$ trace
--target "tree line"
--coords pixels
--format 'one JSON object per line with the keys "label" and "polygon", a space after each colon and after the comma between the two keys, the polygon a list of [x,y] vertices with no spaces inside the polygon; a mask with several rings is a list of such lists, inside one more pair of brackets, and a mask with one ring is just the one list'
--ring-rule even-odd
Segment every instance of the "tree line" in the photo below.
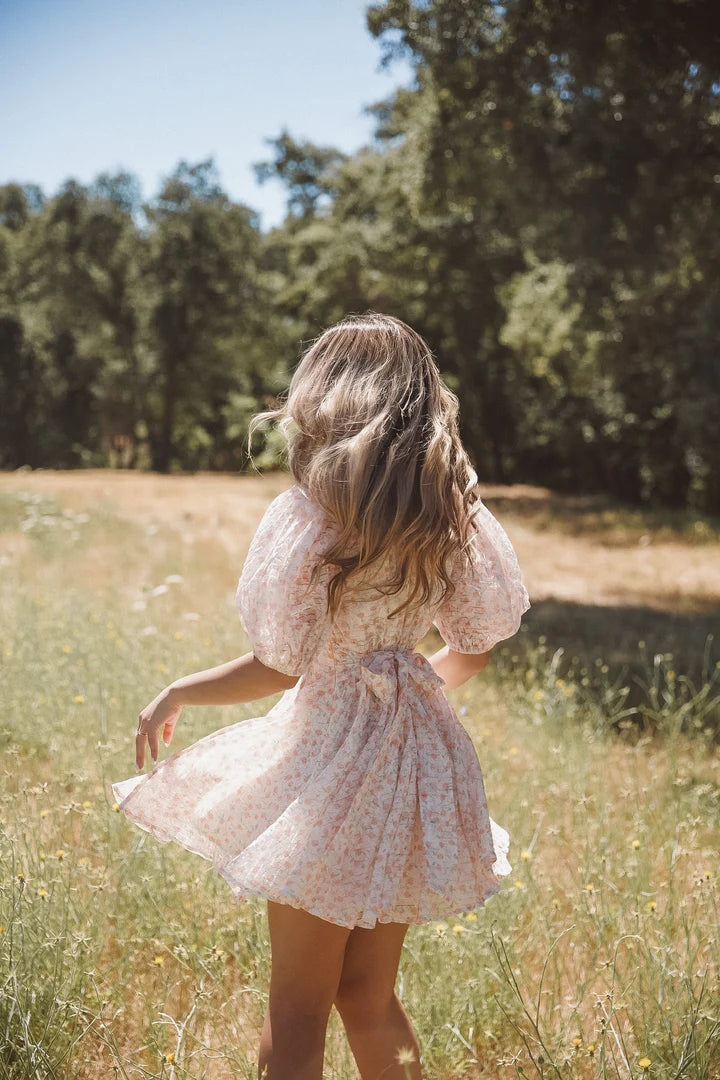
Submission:
{"label": "tree line", "polygon": [[[224,193],[212,161],[180,165],[147,202],[131,174],[101,175],[89,186],[70,181],[48,198],[33,184],[0,187],[0,467],[111,465],[157,469],[245,469],[248,419],[280,394],[303,344],[344,314],[372,309],[398,314],[426,336],[461,403],[464,438],[483,481],[534,482],[565,490],[604,491],[627,500],[720,511],[720,227],[720,13],[710,0],[635,5],[594,0],[419,0],[389,0],[368,7],[366,20],[386,63],[402,52],[413,61],[414,84],[369,107],[376,127],[373,143],[350,156],[280,133],[257,170],[259,179],[280,178],[288,195],[284,224],[263,233],[257,214]],[[278,438],[269,432],[258,441],[259,461],[270,466],[282,458]]]}

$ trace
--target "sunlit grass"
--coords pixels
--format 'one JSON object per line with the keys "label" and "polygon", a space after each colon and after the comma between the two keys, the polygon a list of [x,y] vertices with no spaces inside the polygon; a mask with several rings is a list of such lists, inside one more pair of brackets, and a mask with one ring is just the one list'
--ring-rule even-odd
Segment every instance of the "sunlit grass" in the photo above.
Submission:
{"label": "sunlit grass", "polygon": [[[132,774],[137,710],[173,676],[236,655],[246,648],[231,601],[251,526],[225,546],[189,526],[184,532],[99,506],[88,511],[12,493],[0,499],[0,646],[3,708],[0,718],[4,773],[0,809],[0,1079],[125,1077],[254,1078],[256,1045],[267,992],[269,950],[263,902],[237,904],[208,863],[172,845],[163,846],[129,824],[115,808],[109,782]],[[481,755],[491,814],[511,831],[513,873],[485,909],[409,931],[398,988],[417,1027],[427,1078],[484,1077],[642,1077],[710,1080],[720,1073],[720,956],[717,876],[720,791],[713,711],[719,682],[710,646],[703,678],[688,686],[673,665],[674,644],[642,661],[647,684],[628,693],[606,660],[573,662],[574,643],[559,657],[534,628],[498,650],[493,669],[452,695]],[[267,702],[231,709],[185,711],[175,734],[177,748],[215,728],[267,709]],[[336,1016],[332,1019],[326,1066],[328,1080],[348,1080],[356,1075]]]}

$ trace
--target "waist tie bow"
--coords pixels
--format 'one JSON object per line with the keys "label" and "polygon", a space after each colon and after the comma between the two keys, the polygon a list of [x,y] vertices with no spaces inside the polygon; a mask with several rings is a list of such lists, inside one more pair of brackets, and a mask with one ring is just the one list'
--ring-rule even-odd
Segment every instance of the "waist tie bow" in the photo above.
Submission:
{"label": "waist tie bow", "polygon": [[364,683],[381,702],[388,704],[395,698],[398,690],[412,683],[423,693],[427,693],[444,684],[444,680],[436,673],[427,659],[421,653],[397,649],[386,648],[377,650],[361,659],[361,670]]}
{"label": "waist tie bow", "polygon": [[[456,769],[448,739],[447,726],[452,713],[445,698],[434,703],[426,699],[445,683],[424,656],[417,652],[387,648],[378,650],[361,658],[362,683],[386,708],[392,719],[385,735],[386,744],[395,744],[398,756],[398,775],[403,774],[409,789],[405,789],[411,816],[420,813],[425,864],[425,883],[441,894],[450,888],[457,868],[459,822],[452,779]],[[401,691],[411,688],[420,692],[404,698]],[[417,723],[422,718],[428,722]]]}

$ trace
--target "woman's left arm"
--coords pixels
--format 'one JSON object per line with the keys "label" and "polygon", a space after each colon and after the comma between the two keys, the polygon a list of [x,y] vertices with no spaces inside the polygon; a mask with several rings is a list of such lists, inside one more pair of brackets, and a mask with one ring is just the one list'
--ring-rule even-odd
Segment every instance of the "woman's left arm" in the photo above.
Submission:
{"label": "woman's left arm", "polygon": [[429,662],[437,674],[444,680],[446,691],[453,690],[464,683],[474,675],[482,671],[487,665],[489,658],[489,651],[477,654],[463,654],[446,646],[429,658]]}
{"label": "woman's left arm", "polygon": [[170,743],[180,713],[184,705],[226,705],[246,702],[266,697],[294,686],[300,677],[287,675],[263,665],[251,652],[221,665],[182,677],[168,686],[140,713],[136,741],[136,765],[140,771],[144,766],[146,744],[149,747],[152,761],[157,763],[160,730],[166,746]]}

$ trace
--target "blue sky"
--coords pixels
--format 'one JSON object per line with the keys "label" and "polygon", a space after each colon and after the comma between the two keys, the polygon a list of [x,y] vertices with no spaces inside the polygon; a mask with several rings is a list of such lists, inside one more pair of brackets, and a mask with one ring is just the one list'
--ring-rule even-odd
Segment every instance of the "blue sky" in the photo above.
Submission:
{"label": "blue sky", "polygon": [[379,71],[381,49],[365,28],[365,3],[349,0],[41,0],[0,0],[0,181],[36,182],[50,195],[69,176],[88,183],[100,172],[125,168],[138,176],[148,198],[181,158],[194,163],[213,155],[228,194],[260,211],[264,228],[283,219],[284,194],[280,183],[256,184],[251,164],[269,156],[264,140],[286,128],[294,135],[350,152],[371,141],[373,124],[362,108],[389,95],[395,87],[413,80],[408,63],[396,61],[387,71]]}

